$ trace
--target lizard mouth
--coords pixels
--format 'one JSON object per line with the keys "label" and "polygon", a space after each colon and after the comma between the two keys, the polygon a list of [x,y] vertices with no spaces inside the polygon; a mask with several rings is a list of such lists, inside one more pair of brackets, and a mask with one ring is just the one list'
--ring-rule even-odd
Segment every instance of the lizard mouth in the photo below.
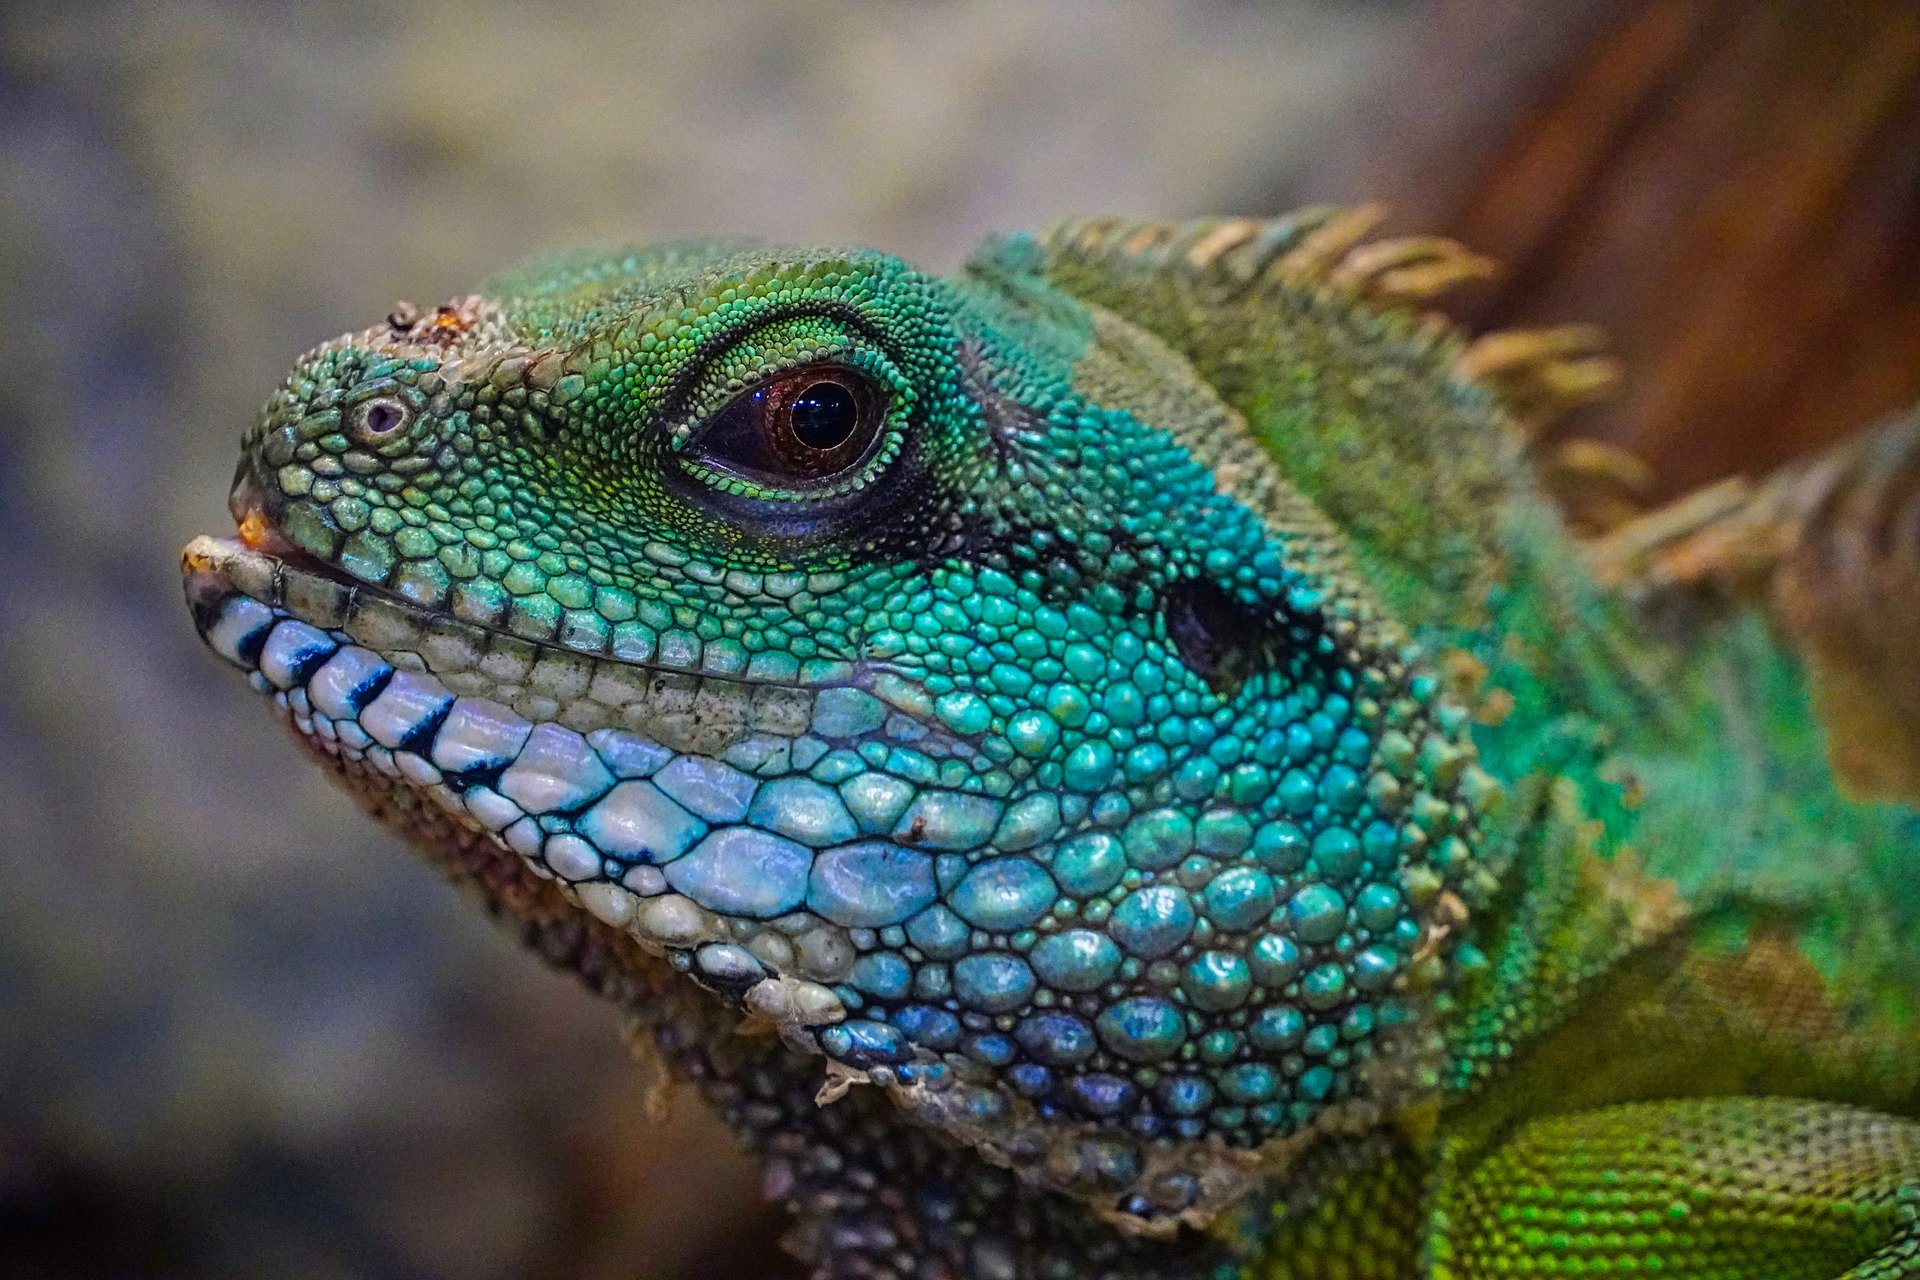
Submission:
{"label": "lizard mouth", "polygon": [[[943,756],[972,756],[974,744],[933,722],[927,692],[880,662],[821,656],[802,661],[778,649],[746,654],[737,645],[705,644],[689,629],[646,635],[643,658],[632,646],[579,643],[566,629],[549,639],[535,639],[461,615],[456,609],[416,602],[306,551],[282,533],[259,486],[244,478],[233,491],[234,537],[197,537],[181,553],[184,584],[197,629],[214,652],[247,672],[258,689],[285,698],[304,688],[337,651],[366,655],[353,660],[371,671],[376,662],[458,699],[481,700],[532,724],[552,724],[582,736],[624,734],[644,739],[657,751],[710,757],[765,777],[781,772],[801,742],[855,746],[887,726],[887,737],[903,737]],[[429,737],[432,724],[413,724],[415,739]]]}
{"label": "lizard mouth", "polygon": [[[824,737],[849,743],[879,727],[889,708],[850,680],[829,684],[761,682],[593,657],[497,632],[398,600],[290,549],[269,532],[243,519],[239,537],[196,537],[181,553],[184,587],[197,629],[211,650],[247,674],[303,741],[343,771],[356,791],[412,791],[521,858],[585,909],[650,947],[687,954],[695,974],[740,995],[771,982],[751,1003],[786,1026],[818,1025],[844,1016],[837,998],[817,981],[841,978],[844,927],[833,921],[889,909],[813,882],[837,865],[833,856],[754,827],[763,777],[785,773],[795,740]],[[794,971],[796,953],[829,957]],[[872,857],[857,842],[840,862]],[[811,946],[800,923],[824,935]],[[854,806],[864,831],[876,824]]]}
{"label": "lizard mouth", "polygon": [[[848,685],[761,684],[590,657],[498,633],[399,601],[283,547],[244,521],[238,538],[197,537],[182,552],[183,583],[197,629],[211,650],[246,673],[306,745],[326,759],[363,798],[408,791],[557,884],[572,902],[656,952],[680,953],[694,974],[793,1029],[836,1021],[845,1013],[828,987],[783,971],[795,963],[795,918],[808,900],[814,851],[747,825],[765,760],[784,770],[790,742],[799,735],[845,727],[849,703],[877,698]],[[838,957],[848,949],[838,940],[808,950]],[[809,927],[843,933],[815,915]],[[829,964],[820,979],[843,977]]]}
{"label": "lizard mouth", "polygon": [[[836,792],[803,774],[829,752],[852,761],[864,743],[905,735],[925,709],[905,704],[916,691],[881,668],[829,663],[785,681],[621,661],[519,638],[401,600],[294,550],[264,521],[243,510],[238,537],[197,537],[181,553],[184,588],[201,638],[273,702],[281,718],[378,810],[391,809],[380,796],[410,795],[402,810],[419,813],[419,802],[518,858],[577,905],[794,1034],[842,1019],[846,1011],[828,984],[843,981],[856,952],[849,935],[899,924],[934,899],[934,851],[986,844],[1003,804],[938,788],[856,783]],[[969,744],[914,728],[910,739],[923,748],[965,753]]]}
{"label": "lizard mouth", "polygon": [[791,735],[807,731],[819,692],[855,684],[850,663],[838,681],[810,683],[704,670],[696,663],[676,666],[667,655],[648,664],[592,655],[519,637],[427,609],[360,582],[244,521],[237,538],[196,537],[181,553],[184,584],[198,631],[214,652],[252,674],[264,674],[274,683],[303,682],[310,671],[273,665],[288,640],[267,652],[270,633],[281,620],[292,620],[340,645],[361,646],[396,668],[431,676],[456,696],[482,697],[502,704],[528,720],[557,722],[584,734],[607,728],[645,731],[677,750],[720,751],[757,733]]}

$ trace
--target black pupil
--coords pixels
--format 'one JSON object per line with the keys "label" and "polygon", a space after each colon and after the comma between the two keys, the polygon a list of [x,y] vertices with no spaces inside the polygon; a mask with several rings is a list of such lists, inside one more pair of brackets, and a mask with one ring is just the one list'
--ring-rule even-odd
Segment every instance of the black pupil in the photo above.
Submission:
{"label": "black pupil", "polygon": [[858,407],[852,393],[835,382],[822,381],[807,387],[789,403],[793,435],[803,444],[813,449],[831,450],[845,443],[853,434],[858,424]]}
{"label": "black pupil", "polygon": [[368,430],[373,434],[380,435],[386,434],[397,426],[401,417],[401,411],[394,405],[383,403],[377,403],[369,407],[367,415]]}

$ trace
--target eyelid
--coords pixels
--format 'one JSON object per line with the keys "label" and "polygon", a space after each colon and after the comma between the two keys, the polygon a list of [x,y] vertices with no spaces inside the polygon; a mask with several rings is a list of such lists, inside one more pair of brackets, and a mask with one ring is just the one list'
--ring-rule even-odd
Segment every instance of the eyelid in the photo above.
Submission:
{"label": "eyelid", "polygon": [[736,387],[710,390],[692,399],[694,407],[677,415],[670,429],[667,440],[668,449],[681,454],[688,444],[700,437],[718,416],[743,399],[763,394],[780,381],[801,371],[818,367],[836,367],[849,370],[875,384],[881,397],[883,414],[891,409],[896,391],[887,380],[852,362],[829,358],[805,360],[769,369],[759,376]]}
{"label": "eyelid", "polygon": [[[833,365],[851,369],[890,389],[897,390],[897,379],[884,353],[870,351],[849,336],[811,344],[777,365],[760,364],[769,330],[761,329],[740,336],[701,374],[670,422],[666,442],[669,449],[678,453],[715,416],[738,399],[805,367]],[[731,366],[737,357],[748,376],[739,377]]]}

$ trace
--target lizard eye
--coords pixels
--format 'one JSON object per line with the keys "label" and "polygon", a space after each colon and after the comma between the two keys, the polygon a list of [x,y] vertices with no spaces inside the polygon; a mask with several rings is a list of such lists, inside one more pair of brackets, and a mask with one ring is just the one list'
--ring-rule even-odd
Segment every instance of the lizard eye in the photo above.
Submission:
{"label": "lizard eye", "polygon": [[878,437],[884,417],[884,397],[873,381],[861,372],[844,366],[815,365],[787,371],[745,391],[724,406],[690,439],[685,452],[694,463],[779,488],[812,488],[841,476],[866,459]]}

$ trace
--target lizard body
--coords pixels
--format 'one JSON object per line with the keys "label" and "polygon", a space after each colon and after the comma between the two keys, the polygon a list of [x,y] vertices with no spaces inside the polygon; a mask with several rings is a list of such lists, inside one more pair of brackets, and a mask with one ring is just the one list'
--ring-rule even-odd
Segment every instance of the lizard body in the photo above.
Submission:
{"label": "lizard body", "polygon": [[[305,356],[246,440],[231,502],[241,537],[190,545],[184,563],[197,625],[364,804],[613,1000],[767,1159],[769,1191],[796,1211],[795,1247],[826,1277],[1479,1276],[1661,1269],[1671,1276],[1920,1275],[1918,1014],[1920,818],[1900,767],[1873,771],[1880,799],[1850,797],[1830,767],[1807,661],[1723,584],[1765,577],[1844,520],[1777,496],[1659,543],[1621,543],[1622,581],[1601,582],[1539,488],[1518,427],[1605,373],[1579,337],[1498,335],[1470,344],[1419,305],[1482,264],[1439,241],[1367,242],[1363,216],[1312,211],[1271,222],[1079,223],[993,242],[950,279],[876,253],[708,243],[544,259],[425,316],[409,308]],[[1917,427],[1889,429],[1868,511],[1898,510],[1920,446]],[[1900,761],[1912,724],[1881,715],[1851,755]],[[1881,681],[1920,679],[1898,648],[1877,650]],[[1847,467],[1827,468],[1820,493],[1858,495]],[[1897,537],[1870,542],[1874,566],[1910,555]]]}

